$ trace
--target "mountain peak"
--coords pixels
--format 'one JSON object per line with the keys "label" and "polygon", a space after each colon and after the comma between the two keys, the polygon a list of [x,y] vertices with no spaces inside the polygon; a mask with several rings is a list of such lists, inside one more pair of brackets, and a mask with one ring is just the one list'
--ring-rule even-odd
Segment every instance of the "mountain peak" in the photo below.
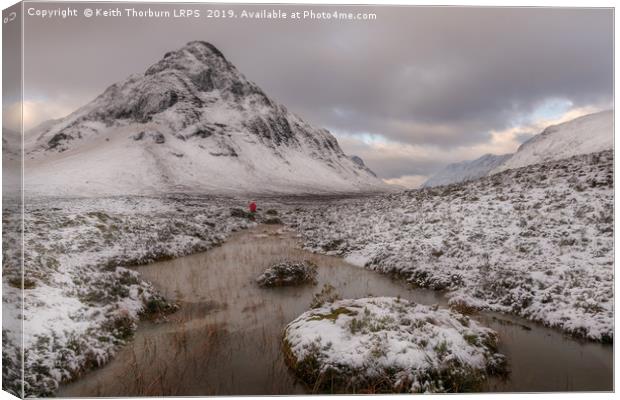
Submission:
{"label": "mountain peak", "polygon": [[227,71],[237,73],[235,68],[215,46],[205,41],[191,41],[179,49],[165,53],[163,58],[146,70],[145,75],[153,75],[161,72],[172,71],[191,73],[195,74],[208,69]]}
{"label": "mountain peak", "polygon": [[191,41],[187,43],[184,47],[184,49],[203,49],[205,48],[215,55],[221,57],[221,58],[225,58],[221,51],[215,47],[215,46],[210,43],[209,43],[205,41],[197,40],[195,41]]}

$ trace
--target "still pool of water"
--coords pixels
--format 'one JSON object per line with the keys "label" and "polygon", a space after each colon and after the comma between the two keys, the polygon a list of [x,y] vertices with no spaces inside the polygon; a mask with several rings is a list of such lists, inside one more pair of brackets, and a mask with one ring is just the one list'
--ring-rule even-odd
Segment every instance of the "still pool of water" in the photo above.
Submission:
{"label": "still pool of water", "polygon": [[[339,258],[314,254],[301,249],[295,235],[276,226],[261,226],[232,235],[225,244],[207,252],[135,268],[168,298],[176,301],[182,307],[164,323],[141,322],[133,341],[122,348],[110,363],[61,388],[56,395],[65,397],[193,395],[272,395],[309,393],[309,389],[298,382],[284,363],[281,350],[281,338],[285,326],[308,308],[314,295],[326,284],[332,285],[343,299],[370,296],[399,296],[419,303],[445,306],[446,301],[441,293],[412,287],[402,281],[351,265]],[[511,371],[506,380],[489,379],[484,391],[536,392],[541,391],[613,391],[613,346],[580,341],[553,330],[515,317],[492,313],[481,313],[472,317],[497,331],[500,337],[500,352],[507,356]],[[255,285],[254,278],[271,264],[285,260],[311,260],[318,265],[318,284],[287,288],[263,289]]]}

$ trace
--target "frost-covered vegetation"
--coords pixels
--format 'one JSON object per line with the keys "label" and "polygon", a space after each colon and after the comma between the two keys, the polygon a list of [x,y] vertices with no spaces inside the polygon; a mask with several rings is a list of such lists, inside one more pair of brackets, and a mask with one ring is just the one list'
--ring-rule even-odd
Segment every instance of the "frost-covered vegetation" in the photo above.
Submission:
{"label": "frost-covered vegetation", "polygon": [[459,392],[476,390],[489,374],[505,373],[505,358],[496,352],[497,336],[495,332],[456,312],[417,304],[397,298],[380,297],[336,301],[307,311],[287,326],[284,338],[284,349],[287,362],[299,377],[316,390],[353,393],[406,392]]}
{"label": "frost-covered vegetation", "polygon": [[[260,212],[254,217],[245,212],[245,199],[182,195],[154,197],[54,198],[26,199],[25,228],[24,316],[21,311],[20,235],[14,235],[22,215],[5,204],[3,215],[3,299],[4,303],[3,352],[3,387],[16,393],[22,392],[20,378],[15,372],[20,364],[20,320],[24,320],[26,395],[51,395],[60,382],[74,379],[86,370],[105,363],[131,335],[139,318],[158,318],[175,308],[129,267],[206,250],[221,243],[230,232],[260,223],[284,223],[298,231],[308,250],[346,257],[350,262],[384,273],[394,274],[418,286],[446,291],[452,307],[462,312],[485,309],[511,313],[594,340],[613,341],[613,152],[609,151],[507,171],[467,183],[379,196],[318,198],[283,197],[258,200]],[[316,308],[338,299],[327,286],[312,303]]]}
{"label": "frost-covered vegetation", "polygon": [[298,285],[308,283],[316,283],[317,269],[317,265],[309,261],[295,262],[289,261],[285,261],[273,265],[268,268],[256,278],[256,281],[259,286],[266,287],[272,287]]}
{"label": "frost-covered vegetation", "polygon": [[[131,336],[140,317],[158,318],[174,308],[135,272],[126,267],[180,256],[209,249],[221,243],[230,232],[255,224],[245,218],[230,217],[230,199],[225,202],[209,197],[170,196],[161,198],[136,197],[128,198],[122,197],[98,199],[26,199],[25,226],[24,295],[25,395],[51,395],[60,382],[76,378],[85,370],[102,364],[114,354],[116,348]],[[3,296],[5,319],[16,321],[22,318],[20,299],[21,274],[18,255],[19,245],[16,238],[3,249]],[[16,328],[3,330],[3,361],[5,366],[17,365],[19,361],[20,332]],[[22,391],[19,377],[11,368],[3,370],[3,386],[17,395]],[[4,232],[16,231],[20,219],[4,214]]]}
{"label": "frost-covered vegetation", "polygon": [[507,171],[471,182],[420,190],[413,190],[393,195],[310,203],[296,208],[283,219],[302,234],[307,248],[317,252],[343,256],[353,263],[386,273],[396,274],[418,286],[447,291],[452,306],[460,310],[487,309],[516,314],[577,335],[600,341],[611,341],[613,337],[613,151],[607,151]]}

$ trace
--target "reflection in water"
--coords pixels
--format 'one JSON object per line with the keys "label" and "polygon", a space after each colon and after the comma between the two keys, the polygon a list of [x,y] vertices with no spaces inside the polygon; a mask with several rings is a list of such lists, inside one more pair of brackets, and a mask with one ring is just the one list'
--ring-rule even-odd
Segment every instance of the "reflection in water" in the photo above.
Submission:
{"label": "reflection in water", "polygon": [[[223,246],[207,252],[137,268],[145,279],[153,283],[165,296],[178,302],[182,309],[169,317],[169,322],[157,324],[142,322],[133,342],[120,351],[113,361],[104,367],[61,389],[59,396],[84,396],[302,394],[308,390],[297,382],[284,363],[281,350],[281,339],[284,327],[309,307],[313,294],[319,292],[324,284],[331,284],[344,299],[368,296],[397,296],[421,303],[446,305],[440,293],[427,290],[413,289],[401,281],[350,265],[338,258],[313,254],[300,249],[293,235],[278,227],[264,226],[233,235]],[[507,381],[490,380],[487,386],[488,391],[525,391],[612,390],[612,347],[593,343],[581,343],[558,332],[516,318],[498,314],[484,313],[474,317],[500,333],[500,351],[507,356],[512,371]],[[289,259],[314,261],[319,267],[318,286],[261,289],[254,282],[255,277],[273,263]]]}

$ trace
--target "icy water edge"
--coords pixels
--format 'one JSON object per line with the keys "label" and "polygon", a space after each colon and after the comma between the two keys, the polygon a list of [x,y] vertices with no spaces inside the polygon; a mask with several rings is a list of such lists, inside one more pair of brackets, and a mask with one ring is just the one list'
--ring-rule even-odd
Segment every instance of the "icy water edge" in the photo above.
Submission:
{"label": "icy water edge", "polygon": [[[337,257],[319,255],[302,250],[295,236],[279,226],[260,226],[232,235],[223,246],[207,252],[135,268],[168,298],[177,302],[182,307],[164,323],[142,322],[132,342],[120,350],[110,363],[61,388],[56,395],[64,397],[188,395],[261,395],[304,394],[310,391],[296,379],[284,363],[281,348],[282,333],[287,324],[308,309],[313,296],[326,284],[333,285],[343,299],[371,296],[397,296],[423,304],[438,304],[445,307],[446,300],[441,293],[423,289],[415,289],[400,280],[354,266]],[[613,387],[613,346],[577,340],[562,333],[516,317],[486,312],[472,316],[498,332],[500,337],[500,352],[507,356],[511,372],[506,380],[490,379],[485,386],[485,391],[531,392],[546,391],[611,391]],[[271,264],[284,260],[311,260],[319,266],[318,285],[270,289],[261,289],[254,282],[255,277]]]}

